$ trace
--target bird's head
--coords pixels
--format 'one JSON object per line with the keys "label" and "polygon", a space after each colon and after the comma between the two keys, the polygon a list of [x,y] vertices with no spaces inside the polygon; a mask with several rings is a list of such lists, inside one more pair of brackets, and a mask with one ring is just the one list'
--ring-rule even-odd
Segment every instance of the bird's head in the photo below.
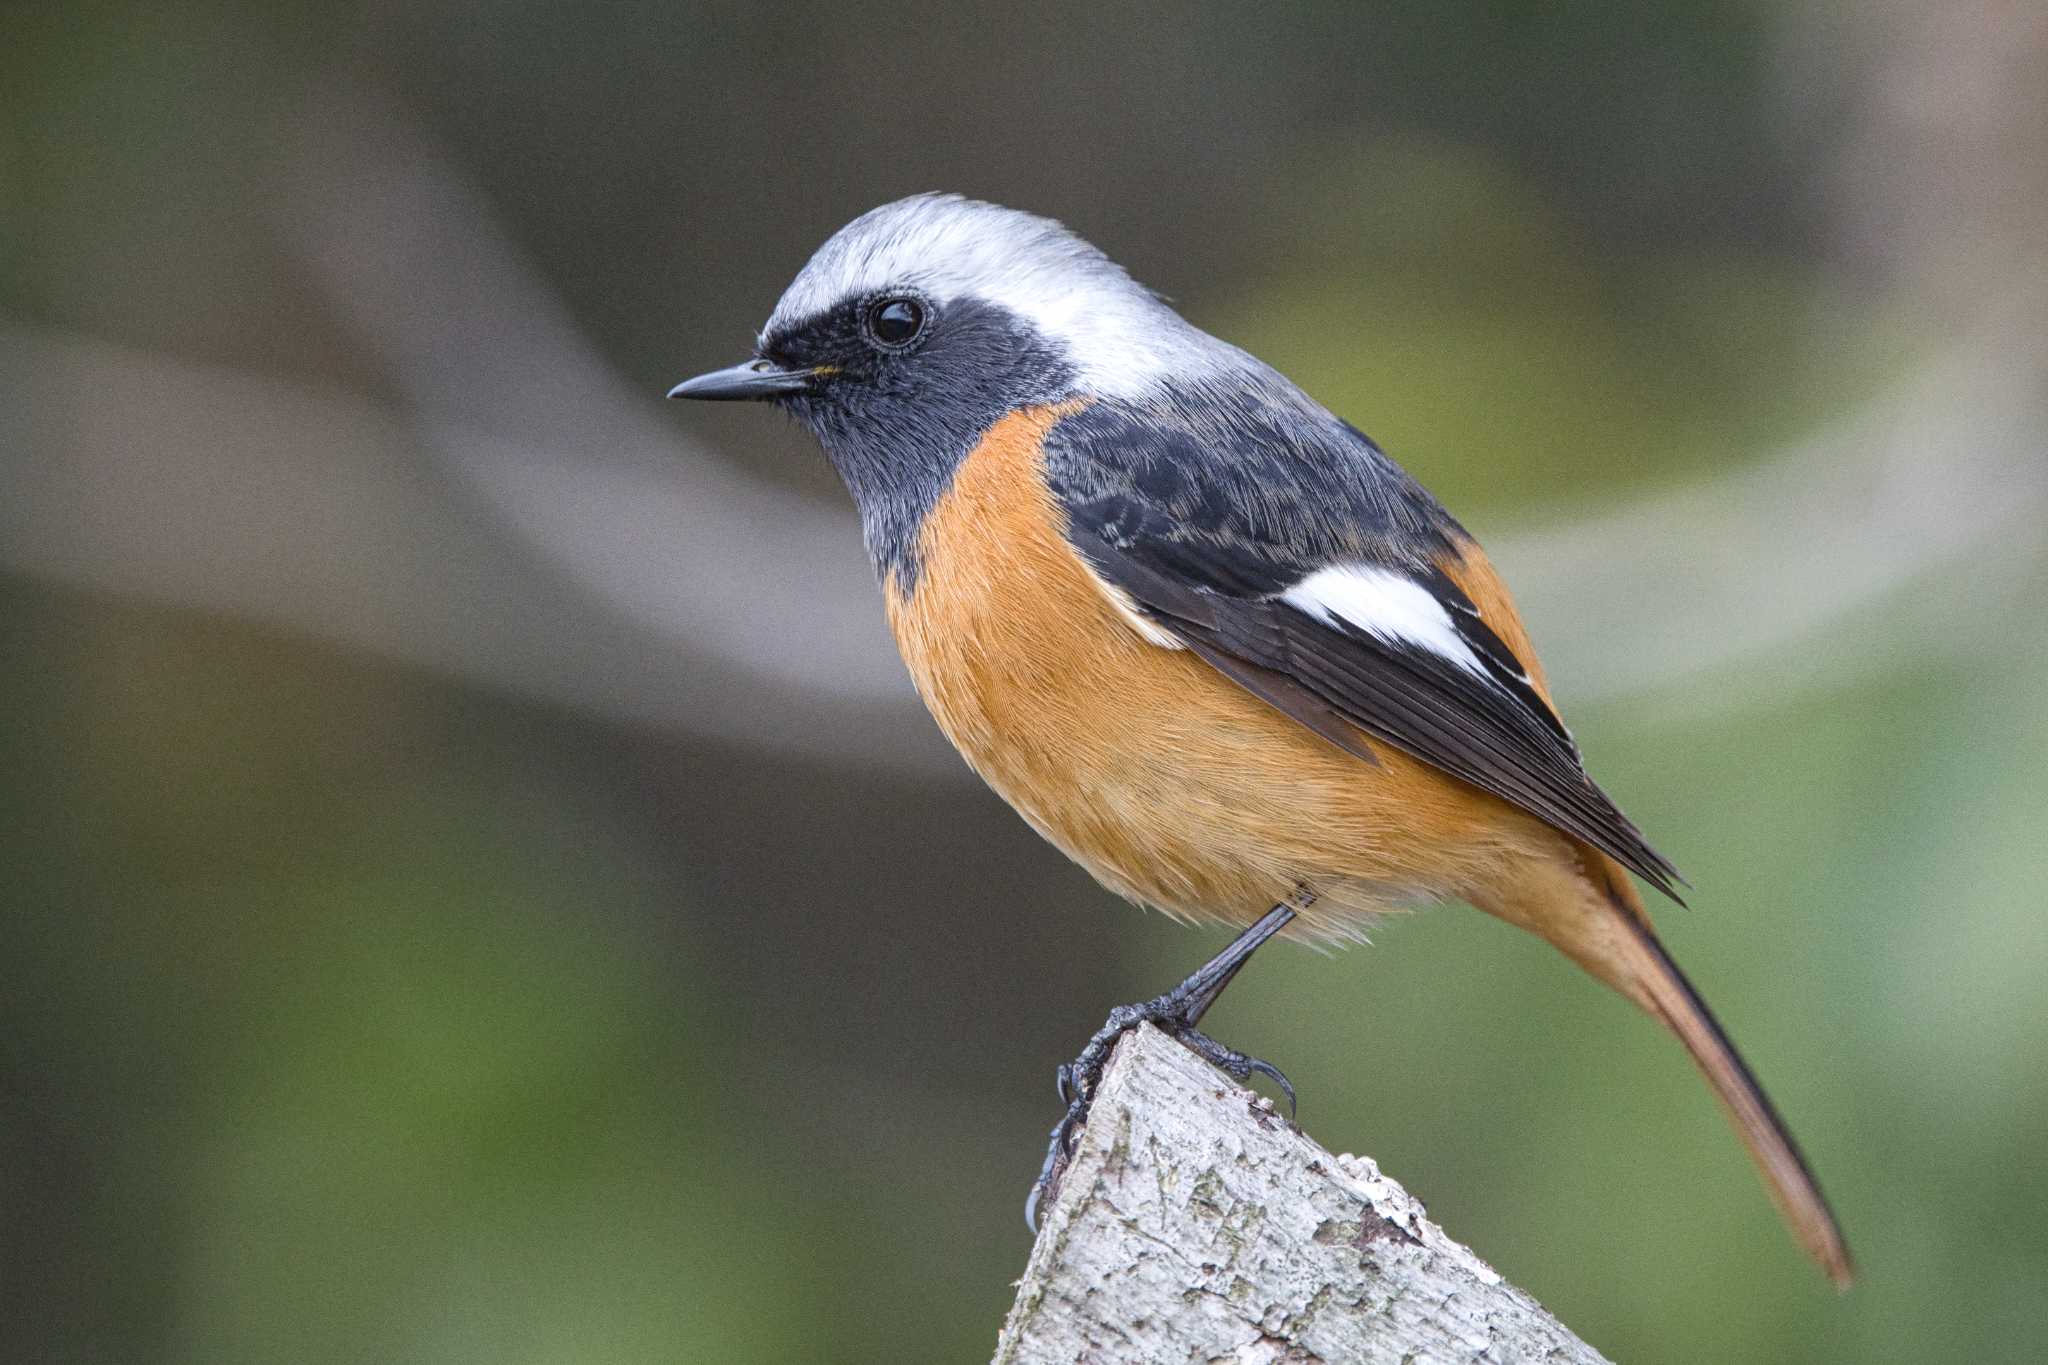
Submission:
{"label": "bird's head", "polygon": [[1195,329],[1097,249],[1050,219],[952,195],[925,193],[876,208],[843,227],[820,248],[788,287],[757,338],[752,359],[678,384],[670,397],[769,401],[792,413],[815,433],[856,497],[878,562],[890,557],[876,538],[900,533],[927,508],[980,434],[1015,409],[1072,398],[1144,398],[1174,380],[1195,379],[1229,349]]}

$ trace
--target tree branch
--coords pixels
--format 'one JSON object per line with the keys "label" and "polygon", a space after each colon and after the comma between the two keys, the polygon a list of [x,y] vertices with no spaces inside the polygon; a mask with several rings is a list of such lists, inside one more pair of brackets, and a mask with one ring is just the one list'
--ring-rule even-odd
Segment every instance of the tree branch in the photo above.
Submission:
{"label": "tree branch", "polygon": [[1422,1205],[1365,1158],[1333,1156],[1276,1113],[1271,1102],[1241,1089],[1158,1030],[1146,1025],[1124,1037],[1104,1075],[1086,1129],[1043,1224],[996,1352],[995,1365],[1118,1361],[1291,1362],[1467,1362],[1594,1365],[1603,1358],[1426,1217]]}

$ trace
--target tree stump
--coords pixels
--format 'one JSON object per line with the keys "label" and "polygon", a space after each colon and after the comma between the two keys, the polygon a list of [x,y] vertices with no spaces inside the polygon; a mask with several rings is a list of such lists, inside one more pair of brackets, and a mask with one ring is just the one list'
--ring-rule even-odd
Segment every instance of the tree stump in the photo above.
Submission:
{"label": "tree stump", "polygon": [[1144,1025],[1119,1042],[1055,1200],[1051,1200],[995,1354],[996,1365],[1107,1365],[1111,1362],[1351,1362],[1597,1365],[1605,1359],[1427,1218],[1422,1205],[1366,1158],[1331,1155],[1278,1113],[1271,1101],[1240,1087],[1164,1034]]}

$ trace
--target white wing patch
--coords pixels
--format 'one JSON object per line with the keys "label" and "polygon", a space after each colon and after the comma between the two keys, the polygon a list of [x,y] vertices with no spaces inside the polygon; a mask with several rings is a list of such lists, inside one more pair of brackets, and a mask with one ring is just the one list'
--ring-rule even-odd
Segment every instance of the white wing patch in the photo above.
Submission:
{"label": "white wing patch", "polygon": [[1351,563],[1317,570],[1282,594],[1282,600],[1303,613],[1331,625],[1345,624],[1385,640],[1423,648],[1476,675],[1486,676],[1485,666],[1457,631],[1444,606],[1427,589],[1393,569]]}

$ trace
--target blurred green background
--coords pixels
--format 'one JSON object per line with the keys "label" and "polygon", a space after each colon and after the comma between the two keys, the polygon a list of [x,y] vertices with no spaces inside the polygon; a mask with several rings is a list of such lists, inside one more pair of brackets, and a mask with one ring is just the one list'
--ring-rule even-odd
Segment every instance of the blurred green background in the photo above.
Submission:
{"label": "blurred green background", "polygon": [[2048,27],[2037,7],[1986,3],[1146,6],[304,3],[15,3],[0,20],[0,844],[0,1357],[12,1361],[966,1361],[986,1356],[1028,1250],[1019,1208],[1056,1109],[1051,1075],[1113,1004],[1162,989],[1221,942],[1114,903],[971,780],[915,707],[833,476],[802,433],[761,413],[663,409],[669,382],[735,358],[808,251],[855,212],[913,190],[951,188],[1063,217],[1207,327],[1264,355],[1386,444],[1488,542],[1523,601],[1592,768],[1699,888],[1665,933],[1790,1116],[1846,1222],[1865,1280],[1838,1300],[1796,1252],[1678,1050],[1543,947],[1460,907],[1390,923],[1368,951],[1264,955],[1211,1019],[1218,1034],[1287,1068],[1312,1136],[1380,1159],[1441,1221],[1613,1358],[1631,1361],[2032,1361],[2048,1333],[2048,929],[2048,518]]}

